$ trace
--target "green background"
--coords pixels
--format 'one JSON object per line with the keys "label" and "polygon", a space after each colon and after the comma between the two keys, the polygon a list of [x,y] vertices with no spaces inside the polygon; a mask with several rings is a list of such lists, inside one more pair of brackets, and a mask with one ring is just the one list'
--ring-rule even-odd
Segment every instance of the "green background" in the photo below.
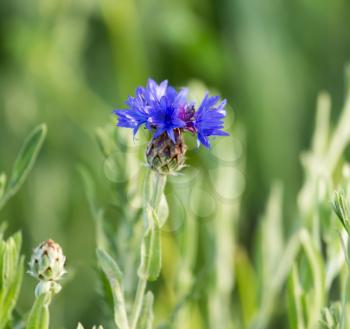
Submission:
{"label": "green background", "polygon": [[[258,215],[262,212],[271,183],[277,178],[284,183],[286,195],[286,212],[292,214],[295,207],[295,197],[303,179],[299,156],[301,151],[308,147],[313,128],[317,94],[321,90],[329,91],[332,98],[334,120],[341,109],[344,97],[344,69],[350,54],[350,2],[345,0],[299,0],[295,1],[269,0],[180,0],[176,1],[132,0],[5,0],[0,2],[0,168],[8,173],[23,139],[37,123],[46,122],[50,131],[36,166],[21,192],[8,204],[0,217],[10,223],[10,232],[21,229],[24,235],[25,254],[28,258],[32,248],[40,241],[49,238],[59,241],[66,251],[71,274],[64,290],[57,299],[53,317],[56,327],[72,328],[80,319],[87,327],[101,320],[95,283],[96,279],[94,256],[95,241],[93,224],[76,167],[77,163],[87,163],[96,175],[100,200],[110,198],[107,181],[102,172],[103,161],[94,136],[95,128],[109,122],[111,111],[122,106],[128,94],[132,94],[138,85],[145,85],[148,76],[160,81],[167,78],[172,85],[183,86],[196,79],[219,91],[233,109],[236,122],[243,124],[246,137],[246,166],[245,170],[246,188],[243,200],[238,235],[241,243],[250,251],[254,248],[253,239]],[[34,280],[28,276],[24,280],[20,308],[29,309],[33,298]]]}

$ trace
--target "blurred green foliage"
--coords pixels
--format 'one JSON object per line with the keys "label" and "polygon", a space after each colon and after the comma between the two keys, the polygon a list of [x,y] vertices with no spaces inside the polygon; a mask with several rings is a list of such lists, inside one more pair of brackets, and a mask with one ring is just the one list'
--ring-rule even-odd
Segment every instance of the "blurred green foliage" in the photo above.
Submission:
{"label": "blurred green foliage", "polygon": [[[88,163],[95,175],[99,200],[112,204],[103,162],[94,137],[95,128],[108,122],[112,109],[122,107],[127,95],[150,76],[157,80],[168,79],[173,85],[183,86],[195,79],[220,90],[234,110],[235,120],[243,123],[245,129],[246,161],[245,178],[247,186],[240,215],[238,239],[251,254],[255,247],[253,237],[273,179],[279,179],[283,182],[286,214],[294,214],[296,196],[303,178],[298,154],[310,144],[317,93],[321,90],[330,91],[335,117],[340,111],[345,96],[343,73],[350,54],[350,36],[348,29],[350,18],[350,2],[346,0],[303,0],[292,2],[280,0],[168,0],[164,1],[148,0],[6,0],[0,2],[0,169],[9,171],[24,137],[37,123],[46,122],[49,128],[47,139],[32,174],[19,194],[6,205],[0,219],[9,222],[9,231],[22,230],[25,253],[28,259],[32,247],[42,240],[53,238],[61,243],[68,257],[71,276],[61,294],[56,299],[52,320],[56,328],[72,328],[81,320],[87,328],[100,321],[99,295],[96,290],[95,255],[95,226],[89,211],[76,165],[81,162]],[[32,303],[34,283],[25,276],[19,306],[27,311]],[[199,328],[205,316],[196,307],[191,312]],[[206,263],[205,254],[206,242],[202,240],[199,244],[202,265]],[[177,250],[169,238],[165,244],[176,259]],[[194,155],[196,166],[208,165],[201,155]],[[241,252],[240,259],[249,270],[250,264],[245,262],[245,252]],[[244,313],[248,320],[254,310],[246,309]],[[213,235],[228,227],[218,225]],[[294,223],[286,222],[286,229],[292,229]],[[202,234],[207,228],[201,227],[197,230]],[[168,270],[164,276],[175,274]]]}

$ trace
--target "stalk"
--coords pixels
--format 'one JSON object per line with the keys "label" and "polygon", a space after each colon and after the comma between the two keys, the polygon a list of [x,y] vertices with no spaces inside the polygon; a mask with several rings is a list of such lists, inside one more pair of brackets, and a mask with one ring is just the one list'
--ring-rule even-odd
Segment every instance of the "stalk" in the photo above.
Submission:
{"label": "stalk", "polygon": [[131,329],[136,329],[137,325],[141,312],[143,301],[145,295],[147,284],[147,279],[141,278],[139,278],[134,304],[133,309],[131,324]]}
{"label": "stalk", "polygon": [[[165,186],[166,182],[166,176],[150,170],[146,177],[145,190],[145,196],[144,194],[145,204],[144,206],[146,210],[147,202],[151,208],[157,213],[161,198],[164,191]],[[131,323],[131,329],[136,329],[140,316],[144,298],[147,286],[147,282],[148,278],[139,274],[139,278],[135,298],[132,310]],[[149,224],[147,222],[147,227]]]}

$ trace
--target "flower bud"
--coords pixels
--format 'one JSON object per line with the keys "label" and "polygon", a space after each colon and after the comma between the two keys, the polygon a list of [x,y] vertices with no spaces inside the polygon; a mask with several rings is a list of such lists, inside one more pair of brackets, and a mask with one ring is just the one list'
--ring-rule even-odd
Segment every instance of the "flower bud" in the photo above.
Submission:
{"label": "flower bud", "polygon": [[[29,269],[28,273],[34,277],[41,281],[59,281],[66,272],[64,266],[65,266],[66,258],[64,255],[60,246],[52,240],[48,240],[43,242],[39,246],[34,249],[31,259],[29,263]],[[48,286],[43,288],[48,289]]]}
{"label": "flower bud", "polygon": [[150,168],[155,171],[162,175],[173,174],[180,170],[184,167],[186,148],[184,141],[183,134],[181,129],[174,129],[175,143],[170,139],[166,132],[158,137],[153,139],[149,144],[146,151],[146,156],[147,162]]}

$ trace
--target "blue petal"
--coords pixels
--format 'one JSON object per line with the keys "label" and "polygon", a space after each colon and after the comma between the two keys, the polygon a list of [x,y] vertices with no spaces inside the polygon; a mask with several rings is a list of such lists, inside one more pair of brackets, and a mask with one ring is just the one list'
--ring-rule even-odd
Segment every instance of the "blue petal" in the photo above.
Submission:
{"label": "blue petal", "polygon": [[167,134],[171,140],[172,140],[174,144],[176,143],[174,131],[174,129],[170,128],[171,129],[167,129]]}
{"label": "blue petal", "polygon": [[202,102],[194,116],[195,118],[194,122],[194,126],[197,132],[198,136],[198,142],[209,148],[210,146],[208,136],[228,136],[229,134],[223,131],[224,125],[224,119],[226,115],[224,108],[226,104],[226,100],[221,101],[218,106],[214,106],[219,102],[219,97],[215,96],[209,97],[207,92]]}
{"label": "blue petal", "polygon": [[168,86],[168,82],[169,81],[165,80],[158,85],[154,80],[150,79],[148,81],[147,87],[151,102],[152,101],[158,101],[164,96],[165,96]]}

